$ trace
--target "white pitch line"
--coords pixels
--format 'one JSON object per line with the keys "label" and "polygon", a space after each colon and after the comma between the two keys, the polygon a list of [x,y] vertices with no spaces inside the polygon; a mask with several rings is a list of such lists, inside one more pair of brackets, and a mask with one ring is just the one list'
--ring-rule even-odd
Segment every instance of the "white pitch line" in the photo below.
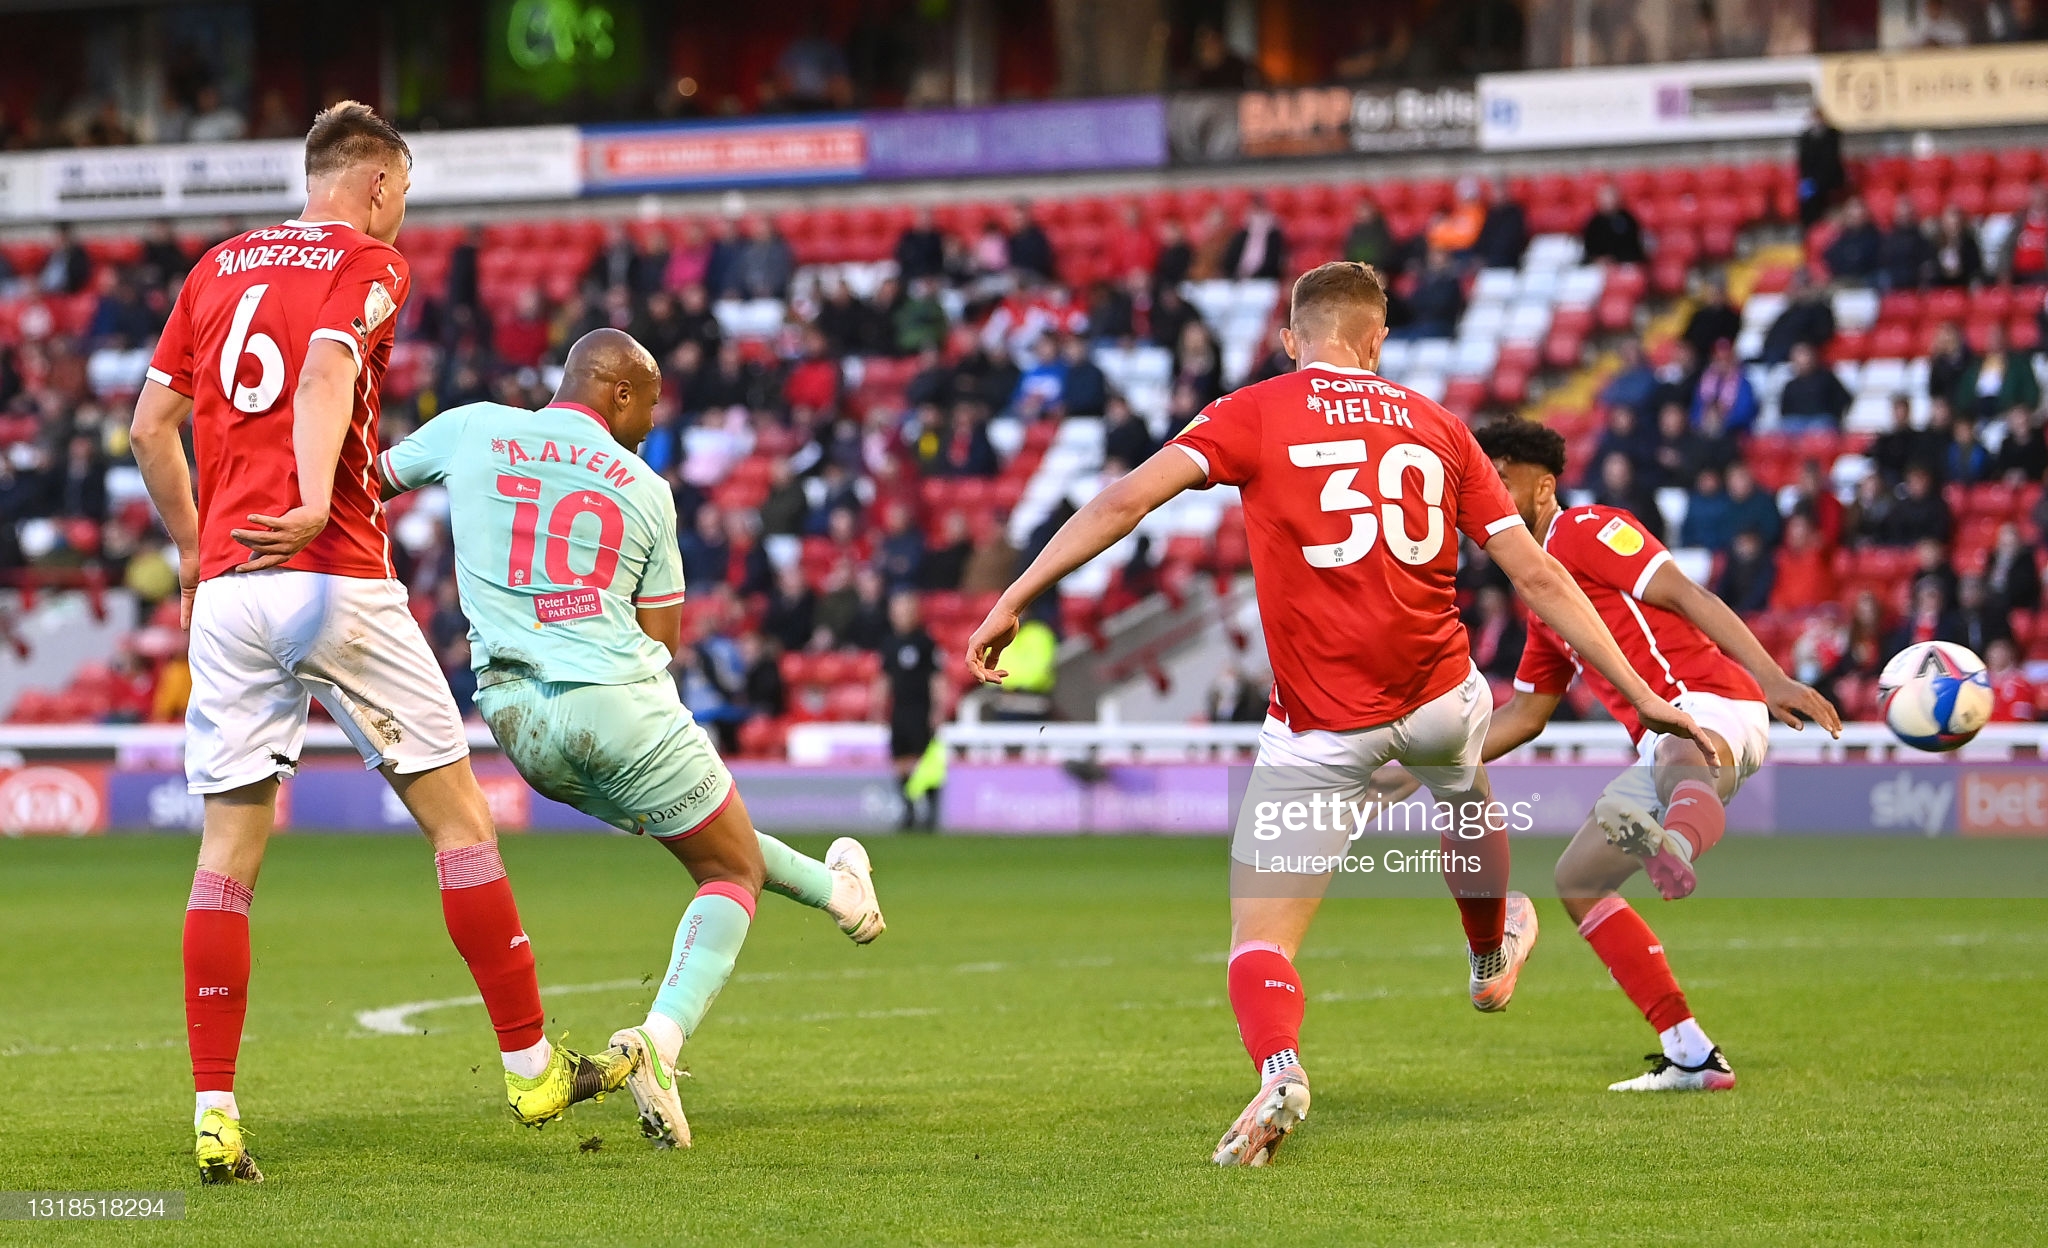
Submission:
{"label": "white pitch line", "polygon": [[[358,1012],[355,1016],[356,1023],[370,1034],[399,1036],[423,1034],[429,1031],[410,1022],[411,1015],[450,1008],[483,1005],[482,996],[475,994],[461,996],[410,1002],[392,1006]],[[565,995],[613,991],[644,986],[645,981],[638,979],[621,979],[591,983],[548,986],[541,989],[542,995]]]}

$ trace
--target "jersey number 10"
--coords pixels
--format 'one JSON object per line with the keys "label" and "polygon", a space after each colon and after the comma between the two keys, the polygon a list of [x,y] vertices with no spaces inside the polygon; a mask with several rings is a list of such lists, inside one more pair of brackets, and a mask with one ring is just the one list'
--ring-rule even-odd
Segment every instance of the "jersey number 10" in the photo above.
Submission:
{"label": "jersey number 10", "polygon": [[[1319,500],[1322,512],[1350,512],[1351,534],[1344,541],[1301,547],[1305,560],[1315,568],[1340,568],[1365,559],[1383,534],[1387,548],[1398,560],[1409,565],[1422,565],[1434,560],[1444,547],[1446,530],[1443,500],[1445,472],[1441,458],[1425,446],[1406,442],[1388,449],[1378,465],[1378,490],[1384,501],[1373,515],[1374,499],[1353,487],[1361,468],[1369,458],[1363,438],[1289,445],[1289,462],[1301,468],[1336,468],[1325,481]],[[1406,531],[1400,500],[1404,497],[1404,475],[1410,467],[1421,472],[1421,499],[1427,506],[1427,526],[1423,537],[1411,537]]]}
{"label": "jersey number 10", "polygon": [[[607,495],[580,489],[560,498],[549,512],[544,560],[547,578],[557,585],[603,589],[610,586],[618,568],[625,521],[617,502]],[[496,481],[498,495],[515,499],[507,582],[511,588],[531,585],[537,533],[540,521],[542,485],[538,479],[500,474]],[[584,515],[596,515],[599,523],[598,554],[590,571],[578,573],[570,567],[571,534],[576,521]]]}

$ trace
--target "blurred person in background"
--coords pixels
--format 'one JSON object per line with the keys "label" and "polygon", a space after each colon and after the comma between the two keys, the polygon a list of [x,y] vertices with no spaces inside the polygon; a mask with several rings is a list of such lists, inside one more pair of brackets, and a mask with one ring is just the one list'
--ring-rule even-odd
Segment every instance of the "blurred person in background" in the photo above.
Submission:
{"label": "blurred person in background", "polygon": [[2002,638],[1991,643],[1984,655],[1993,698],[1993,708],[1989,722],[2000,723],[2031,722],[2040,718],[2041,700],[2039,691],[2019,665],[2017,648],[2011,640]]}
{"label": "blurred person in background", "polygon": [[1998,527],[1995,542],[1986,564],[1984,578],[1987,590],[1996,601],[2009,611],[2033,611],[2041,605],[2041,583],[2035,551],[2027,545],[2017,525],[2007,521]]}
{"label": "blurred person in background", "polygon": [[1605,261],[1622,264],[1643,264],[1647,259],[1640,221],[1622,202],[1619,190],[1612,182],[1603,182],[1596,191],[1595,210],[1581,231],[1583,258],[1586,263]]}

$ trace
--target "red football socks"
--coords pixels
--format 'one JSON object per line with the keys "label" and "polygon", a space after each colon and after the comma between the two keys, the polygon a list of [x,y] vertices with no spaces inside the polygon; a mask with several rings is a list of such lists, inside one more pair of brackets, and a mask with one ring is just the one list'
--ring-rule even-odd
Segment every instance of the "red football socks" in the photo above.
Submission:
{"label": "red football socks", "polygon": [[1691,857],[1694,862],[1722,839],[1726,825],[1726,811],[1723,803],[1712,787],[1700,780],[1686,780],[1675,786],[1665,811],[1663,825],[1667,831],[1680,833],[1691,848]]}
{"label": "red football socks", "polygon": [[517,1053],[541,1042],[544,1017],[530,941],[524,933],[496,842],[485,842],[455,850],[437,852],[435,859],[445,919],[452,941],[469,967],[497,1033],[500,1051]]}
{"label": "red football socks", "polygon": [[246,1014],[251,961],[248,913],[252,889],[227,876],[203,869],[196,871],[184,926],[183,953],[188,1040],[196,1091],[229,1093],[233,1091],[236,1062]]}
{"label": "red football socks", "polygon": [[[1456,900],[1470,951],[1480,955],[1492,953],[1502,946],[1511,857],[1506,827],[1488,827],[1482,836],[1469,840],[1446,832],[1439,837],[1446,883]],[[1471,869],[1476,858],[1477,870]]]}
{"label": "red football socks", "polygon": [[1298,1050],[1305,1003],[1298,973],[1276,944],[1248,940],[1232,950],[1227,970],[1228,992],[1243,1043],[1255,1066],[1261,1066],[1269,1057],[1286,1050]]}
{"label": "red football socks", "polygon": [[1578,928],[1623,990],[1656,1031],[1660,1033],[1692,1017],[1692,1013],[1664,955],[1662,945],[1650,927],[1624,899],[1614,895],[1597,902]]}

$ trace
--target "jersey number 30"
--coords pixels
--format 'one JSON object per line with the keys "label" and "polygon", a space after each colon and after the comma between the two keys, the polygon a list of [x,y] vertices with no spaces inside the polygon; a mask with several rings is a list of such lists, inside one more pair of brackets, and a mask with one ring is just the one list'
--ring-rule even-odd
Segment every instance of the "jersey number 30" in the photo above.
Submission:
{"label": "jersey number 30", "polygon": [[[575,490],[558,500],[549,513],[544,561],[547,578],[557,585],[605,589],[613,582],[620,559],[620,545],[624,531],[624,517],[617,503],[607,495],[587,490]],[[535,548],[540,517],[541,482],[537,479],[501,474],[496,479],[497,493],[515,500],[507,582],[510,587],[525,587],[532,583]],[[577,573],[570,567],[571,533],[578,518],[593,514],[599,521],[598,553],[590,571]]]}
{"label": "jersey number 30", "polygon": [[[1409,566],[1427,564],[1443,550],[1446,533],[1443,499],[1445,472],[1441,459],[1429,448],[1411,442],[1391,447],[1378,463],[1378,493],[1383,501],[1374,515],[1374,499],[1353,486],[1369,455],[1364,439],[1352,439],[1289,445],[1288,451],[1291,464],[1310,469],[1333,468],[1320,493],[1320,509],[1327,513],[1350,513],[1351,533],[1344,541],[1301,547],[1305,560],[1315,568],[1345,567],[1366,558],[1383,534],[1388,551]],[[1404,496],[1406,471],[1412,468],[1421,474],[1421,500],[1428,506],[1426,532],[1419,538],[1408,535],[1400,501]]]}

